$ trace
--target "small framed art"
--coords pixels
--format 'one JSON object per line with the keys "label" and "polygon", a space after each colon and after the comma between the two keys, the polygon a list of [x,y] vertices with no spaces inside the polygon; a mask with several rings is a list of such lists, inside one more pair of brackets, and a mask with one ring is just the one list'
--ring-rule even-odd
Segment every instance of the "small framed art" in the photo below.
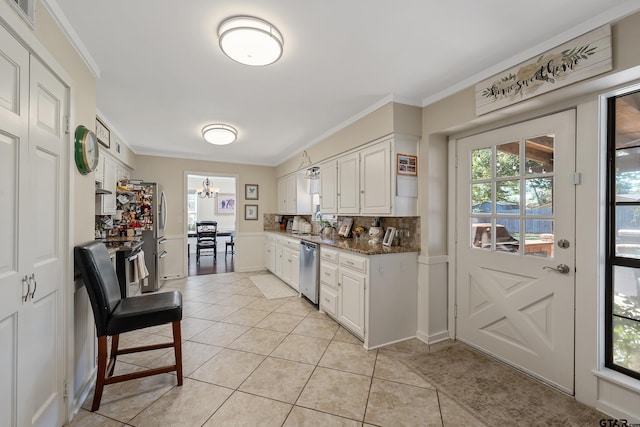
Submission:
{"label": "small framed art", "polygon": [[98,142],[107,148],[110,148],[110,131],[102,121],[96,116],[96,135]]}
{"label": "small framed art", "polygon": [[245,220],[258,220],[258,205],[245,205]]}
{"label": "small framed art", "polygon": [[248,200],[258,200],[259,198],[258,191],[258,187],[260,187],[256,184],[245,184],[245,199]]}
{"label": "small framed art", "polygon": [[402,154],[398,153],[397,156],[397,175],[417,176],[417,156],[415,155]]}
{"label": "small framed art", "polygon": [[220,193],[217,200],[215,214],[220,215],[229,214],[233,214],[235,211],[235,194],[224,194]]}

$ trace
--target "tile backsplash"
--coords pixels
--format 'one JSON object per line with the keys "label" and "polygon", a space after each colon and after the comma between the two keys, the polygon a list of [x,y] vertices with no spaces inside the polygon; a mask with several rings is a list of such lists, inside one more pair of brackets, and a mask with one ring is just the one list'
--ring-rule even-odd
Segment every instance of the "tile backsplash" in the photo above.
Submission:
{"label": "tile backsplash", "polygon": [[[419,247],[420,243],[420,216],[414,217],[379,217],[380,219],[382,228],[394,227],[398,230],[403,230],[402,236],[399,243],[404,246],[412,246]],[[264,231],[273,231],[284,230],[288,220],[294,217],[290,215],[264,214]],[[365,229],[364,233],[368,233],[370,227],[371,227],[375,217],[365,216],[337,216],[334,225],[337,229],[342,221],[347,218],[352,218],[354,222],[353,227],[361,226]],[[317,222],[312,222],[312,215],[300,215],[300,217],[312,223],[314,233],[319,233],[321,228],[321,224]],[[281,223],[276,221],[277,216],[283,219]]]}

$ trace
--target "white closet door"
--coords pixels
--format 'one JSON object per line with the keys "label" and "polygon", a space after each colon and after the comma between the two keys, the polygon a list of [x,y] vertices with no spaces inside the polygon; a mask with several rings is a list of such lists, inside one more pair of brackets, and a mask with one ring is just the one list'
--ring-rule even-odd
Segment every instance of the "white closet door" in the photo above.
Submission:
{"label": "white closet door", "polygon": [[30,206],[21,219],[27,222],[26,241],[31,243],[29,253],[23,255],[27,263],[25,272],[29,277],[31,293],[24,307],[25,317],[29,321],[28,334],[20,334],[20,354],[29,360],[28,364],[23,364],[19,374],[32,388],[26,404],[28,423],[22,425],[44,426],[59,425],[64,408],[62,387],[64,375],[63,366],[64,344],[63,325],[63,287],[65,223],[66,187],[64,161],[68,138],[65,125],[65,116],[67,109],[67,88],[38,61],[32,57],[30,70],[29,179],[28,202]]}
{"label": "white closet door", "polygon": [[21,355],[18,351],[18,332],[22,330],[23,313],[22,308],[25,303],[22,297],[27,293],[27,286],[22,283],[24,265],[22,258],[26,251],[22,234],[28,226],[20,216],[20,212],[26,212],[26,198],[19,196],[27,193],[27,171],[19,166],[20,159],[28,158],[28,133],[29,53],[21,46],[0,26],[0,235],[3,239],[0,248],[0,347],[0,426],[13,426],[18,424],[18,390],[22,384],[17,375]]}
{"label": "white closet door", "polygon": [[65,258],[67,191],[67,173],[70,139],[65,126],[68,109],[68,88],[37,60],[5,30],[0,26],[0,234],[2,242],[0,246],[0,392],[0,426],[48,426],[61,425],[64,418],[63,386],[64,382],[63,284]]}

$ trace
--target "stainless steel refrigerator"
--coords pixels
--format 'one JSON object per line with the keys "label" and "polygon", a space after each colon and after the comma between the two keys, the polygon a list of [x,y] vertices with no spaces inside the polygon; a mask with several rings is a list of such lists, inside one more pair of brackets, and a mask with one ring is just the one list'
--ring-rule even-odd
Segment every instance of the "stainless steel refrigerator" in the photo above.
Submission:
{"label": "stainless steel refrigerator", "polygon": [[165,194],[162,188],[158,183],[142,182],[131,180],[128,186],[128,190],[134,193],[136,198],[134,215],[136,228],[140,230],[143,242],[142,249],[144,253],[145,264],[150,275],[141,281],[141,289],[142,293],[157,291],[163,284],[164,280],[161,276],[159,269],[159,260],[168,254],[164,247],[165,240],[164,233],[166,222],[167,203]]}

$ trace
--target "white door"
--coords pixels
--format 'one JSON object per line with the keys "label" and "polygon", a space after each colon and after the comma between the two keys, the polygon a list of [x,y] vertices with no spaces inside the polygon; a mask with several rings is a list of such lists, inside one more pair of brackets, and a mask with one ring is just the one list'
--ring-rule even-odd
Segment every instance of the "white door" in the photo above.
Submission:
{"label": "white door", "polygon": [[390,178],[391,174],[391,163],[390,159],[391,151],[389,140],[361,151],[361,192],[362,196],[360,205],[361,209],[361,214],[389,214],[391,211],[391,182]]}
{"label": "white door", "polygon": [[359,180],[360,182],[359,165],[359,153],[348,155],[338,159],[338,213],[342,214],[359,213],[360,209],[359,203],[360,197]]}
{"label": "white door", "polygon": [[339,293],[339,321],[348,328],[359,337],[364,337],[364,304],[365,300],[364,291],[366,278],[363,275],[340,268],[339,273],[338,285],[340,290]]}
{"label": "white door", "polygon": [[63,298],[64,245],[66,238],[64,231],[66,198],[65,185],[66,159],[68,148],[64,117],[67,111],[67,88],[2,29],[0,37],[0,226],[3,238],[0,247],[0,343],[0,425],[41,426],[61,425],[63,418]]}
{"label": "white door", "polygon": [[320,206],[322,214],[330,214],[337,213],[337,161],[334,160],[320,164]]}
{"label": "white door", "polygon": [[574,315],[575,187],[574,183],[575,111],[571,110],[546,117],[457,140],[456,257],[456,337],[568,393],[573,393],[574,361]]}
{"label": "white door", "polygon": [[26,269],[30,277],[31,295],[28,302],[24,307],[31,326],[29,336],[20,335],[22,342],[21,353],[28,356],[29,363],[20,371],[33,387],[28,400],[27,410],[30,426],[49,426],[59,423],[63,415],[63,393],[62,386],[64,379],[63,362],[63,286],[65,227],[66,186],[64,161],[69,143],[65,120],[68,108],[67,88],[38,61],[32,56],[30,66],[29,182],[30,208],[23,217],[29,219],[27,237],[30,244],[29,253],[23,253]]}
{"label": "white door", "polygon": [[18,335],[22,328],[24,314],[23,305],[28,304],[24,300],[27,294],[27,283],[23,279],[26,272],[23,257],[28,248],[23,248],[24,239],[23,235],[31,224],[26,223],[19,215],[28,210],[27,199],[19,195],[28,194],[28,170],[19,166],[19,160],[28,158],[29,53],[0,26],[0,234],[2,242],[0,248],[0,348],[0,426],[18,426],[18,393],[22,386],[22,379],[17,377],[18,367],[22,355],[18,350]]}
{"label": "white door", "polygon": [[286,213],[291,214],[297,214],[297,177],[294,173],[286,178]]}

